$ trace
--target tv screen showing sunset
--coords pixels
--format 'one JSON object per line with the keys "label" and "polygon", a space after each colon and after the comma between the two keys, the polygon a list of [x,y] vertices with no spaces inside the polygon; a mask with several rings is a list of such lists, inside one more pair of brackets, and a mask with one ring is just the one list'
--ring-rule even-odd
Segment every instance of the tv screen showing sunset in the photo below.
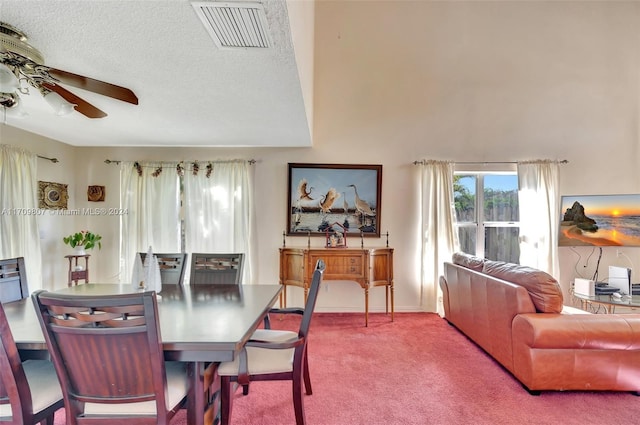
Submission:
{"label": "tv screen showing sunset", "polygon": [[640,246],[640,194],[628,194],[626,195],[597,195],[563,196],[561,200],[561,211],[559,235],[559,246]]}

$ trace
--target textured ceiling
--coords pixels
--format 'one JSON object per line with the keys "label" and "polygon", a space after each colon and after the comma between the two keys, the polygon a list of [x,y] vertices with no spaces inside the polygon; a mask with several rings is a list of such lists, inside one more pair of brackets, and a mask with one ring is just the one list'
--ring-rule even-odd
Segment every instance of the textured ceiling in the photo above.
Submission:
{"label": "textured ceiling", "polygon": [[44,55],[45,65],[130,88],[139,97],[139,105],[132,105],[72,87],[66,88],[108,113],[107,118],[89,119],[76,112],[62,117],[53,114],[50,107],[36,90],[21,96],[27,116],[19,118],[9,115],[4,119],[6,124],[73,145],[88,146],[311,146],[311,140],[291,36],[285,0],[267,0],[263,3],[273,45],[267,49],[220,50],[209,35],[189,1],[179,0],[43,0],[0,0],[0,21],[8,23],[26,33],[29,43]]}

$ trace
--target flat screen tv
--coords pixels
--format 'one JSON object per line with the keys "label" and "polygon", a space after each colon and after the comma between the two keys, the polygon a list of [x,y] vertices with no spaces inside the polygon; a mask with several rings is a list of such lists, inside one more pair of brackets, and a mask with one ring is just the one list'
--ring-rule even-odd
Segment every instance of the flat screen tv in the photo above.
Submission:
{"label": "flat screen tv", "polygon": [[597,195],[561,196],[561,211],[559,235],[559,246],[640,246],[640,194],[625,194],[621,195]]}

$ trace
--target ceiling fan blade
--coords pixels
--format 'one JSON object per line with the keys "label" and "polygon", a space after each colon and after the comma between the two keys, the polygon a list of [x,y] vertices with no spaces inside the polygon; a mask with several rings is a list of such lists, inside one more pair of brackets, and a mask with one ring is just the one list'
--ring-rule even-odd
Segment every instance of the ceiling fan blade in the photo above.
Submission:
{"label": "ceiling fan blade", "polygon": [[71,92],[58,85],[47,83],[42,83],[43,87],[58,94],[68,102],[73,103],[76,111],[90,118],[102,118],[107,116],[107,114]]}
{"label": "ceiling fan blade", "polygon": [[53,68],[49,68],[49,74],[53,77],[57,79],[62,83],[87,90],[122,101],[137,105],[138,103],[138,97],[129,89],[109,83],[97,80],[69,72]]}

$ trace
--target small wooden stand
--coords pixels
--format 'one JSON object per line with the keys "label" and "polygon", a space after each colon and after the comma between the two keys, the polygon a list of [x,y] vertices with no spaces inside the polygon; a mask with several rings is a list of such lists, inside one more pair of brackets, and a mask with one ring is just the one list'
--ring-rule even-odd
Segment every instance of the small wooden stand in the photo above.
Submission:
{"label": "small wooden stand", "polygon": [[[65,258],[69,259],[68,280],[68,287],[72,287],[72,284],[77,285],[79,280],[84,280],[86,284],[89,282],[89,278],[88,263],[90,255],[88,253],[83,255],[66,255]],[[78,263],[78,258],[85,258],[84,270],[76,270]]]}

